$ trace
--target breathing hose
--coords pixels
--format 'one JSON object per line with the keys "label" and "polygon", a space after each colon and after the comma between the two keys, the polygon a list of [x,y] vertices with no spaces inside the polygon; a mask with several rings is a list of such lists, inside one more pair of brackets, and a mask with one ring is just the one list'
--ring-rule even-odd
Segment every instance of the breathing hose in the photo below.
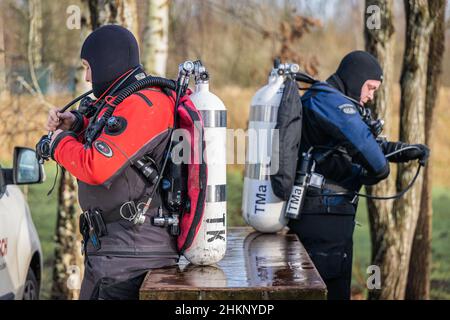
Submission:
{"label": "breathing hose", "polygon": [[88,133],[86,137],[86,142],[90,145],[97,138],[98,134],[102,131],[108,120],[112,115],[116,106],[120,104],[124,100],[136,92],[145,88],[155,86],[163,88],[167,88],[172,90],[176,90],[176,84],[173,80],[165,79],[167,78],[155,77],[150,76],[143,79],[133,83],[127,87],[121,90],[112,102],[107,102],[109,106],[105,112],[102,116],[92,127],[92,129]]}
{"label": "breathing hose", "polygon": [[[394,195],[388,196],[376,196],[364,194],[356,192],[350,193],[343,192],[335,193],[325,193],[315,194],[309,195],[313,197],[322,196],[352,196],[356,197],[357,196],[375,200],[388,200],[397,199],[401,197],[412,188],[420,173],[422,165],[419,164],[418,168],[413,178],[406,188]],[[399,153],[409,150],[422,150],[416,146],[408,146],[395,151],[384,156],[389,159],[391,157]]]}

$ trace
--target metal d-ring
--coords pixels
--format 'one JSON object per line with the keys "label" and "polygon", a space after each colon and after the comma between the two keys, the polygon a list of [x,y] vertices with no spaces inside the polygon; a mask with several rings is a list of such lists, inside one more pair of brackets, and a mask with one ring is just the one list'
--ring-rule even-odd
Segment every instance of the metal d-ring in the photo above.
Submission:
{"label": "metal d-ring", "polygon": [[[137,208],[134,201],[128,201],[124,203],[123,203],[121,207],[120,208],[120,216],[125,220],[132,222],[135,218],[138,212]],[[128,217],[124,215],[122,210],[127,204],[129,208],[129,212],[131,212],[131,215]]]}

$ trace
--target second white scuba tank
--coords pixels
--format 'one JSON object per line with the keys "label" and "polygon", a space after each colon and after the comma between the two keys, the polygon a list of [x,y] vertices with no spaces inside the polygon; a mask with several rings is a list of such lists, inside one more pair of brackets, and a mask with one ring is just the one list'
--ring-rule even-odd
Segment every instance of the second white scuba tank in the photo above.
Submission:
{"label": "second white scuba tank", "polygon": [[284,210],[285,202],[278,198],[273,192],[270,180],[270,174],[275,173],[278,164],[271,162],[273,149],[278,149],[273,144],[284,143],[278,140],[276,128],[278,111],[284,90],[284,83],[288,74],[299,72],[299,66],[295,64],[284,64],[276,63],[269,77],[268,84],[257,91],[252,100],[250,108],[248,135],[248,143],[243,191],[242,212],[244,220],[251,226],[257,230],[266,233],[274,233],[283,229],[287,224],[287,220],[284,215]]}
{"label": "second white scuba tank", "polygon": [[215,95],[209,91],[209,76],[205,68],[200,61],[196,61],[194,74],[196,84],[194,93],[190,97],[195,106],[201,113],[204,125],[206,157],[208,176],[207,183],[206,200],[202,222],[194,241],[192,245],[183,253],[187,260],[196,265],[209,265],[217,263],[224,257],[226,249],[226,212],[227,208],[226,195],[226,123],[227,115],[225,106],[221,100]]}

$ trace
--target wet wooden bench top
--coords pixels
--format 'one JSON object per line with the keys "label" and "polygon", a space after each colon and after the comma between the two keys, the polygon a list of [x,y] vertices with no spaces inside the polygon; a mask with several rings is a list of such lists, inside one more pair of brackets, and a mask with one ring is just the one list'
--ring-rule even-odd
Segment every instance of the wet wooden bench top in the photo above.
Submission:
{"label": "wet wooden bench top", "polygon": [[189,264],[185,258],[180,258],[179,266],[152,270],[147,274],[140,291],[140,298],[144,300],[223,299],[326,299],[326,287],[304,248],[296,235],[283,233],[273,234],[261,234],[248,227],[228,228],[227,251],[225,256],[217,265],[202,267]]}

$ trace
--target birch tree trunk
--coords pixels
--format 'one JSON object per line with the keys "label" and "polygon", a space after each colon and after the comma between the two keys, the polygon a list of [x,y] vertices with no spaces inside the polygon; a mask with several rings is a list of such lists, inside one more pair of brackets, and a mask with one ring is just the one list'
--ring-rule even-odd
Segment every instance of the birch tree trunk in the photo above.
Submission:
{"label": "birch tree trunk", "polygon": [[[406,292],[406,299],[430,299],[431,248],[432,218],[432,183],[431,179],[432,161],[431,160],[425,169],[423,186],[419,216],[415,232],[411,256],[411,262],[409,266],[408,281]],[[443,56],[445,48],[445,16],[446,0],[435,0],[429,2],[430,17],[434,17],[434,27],[431,36],[428,63],[426,91],[425,114],[425,143],[431,147],[432,143],[434,112],[441,82]]]}
{"label": "birch tree trunk", "polygon": [[6,74],[7,76],[6,67],[6,51],[5,47],[4,28],[4,18],[3,16],[5,11],[4,4],[1,0],[0,3],[0,98],[7,95],[7,83]]}
{"label": "birch tree trunk", "polygon": [[169,15],[169,0],[150,0],[148,3],[146,24],[142,41],[143,53],[143,58],[142,60],[146,71],[153,75],[162,76],[166,76],[166,71],[168,52]]}
{"label": "birch tree trunk", "polygon": [[[400,131],[400,140],[409,143],[425,143],[425,113],[426,83],[430,37],[432,26],[428,4],[427,0],[405,0],[406,22],[406,43],[401,80]],[[414,234],[419,214],[423,179],[421,175],[411,190],[400,199],[394,202],[392,218],[381,223],[378,232],[383,235],[373,263],[379,266],[381,271],[381,290],[372,291],[370,297],[374,299],[404,299]],[[415,162],[399,165],[396,183],[398,191],[405,189],[415,174],[417,163]]]}
{"label": "birch tree trunk", "polygon": [[36,93],[41,101],[45,101],[42,91],[38,82],[38,77],[36,73],[36,69],[42,66],[42,5],[41,0],[29,0],[28,4],[29,16],[29,26],[28,39],[27,50],[28,60],[30,75],[33,87]]}
{"label": "birch tree trunk", "polygon": [[42,27],[43,23],[42,18],[42,4],[41,0],[29,0],[29,4],[30,26],[32,30],[28,31],[31,36],[29,40],[30,41],[29,45],[32,51],[31,52],[32,61],[34,68],[41,68],[43,60],[42,53],[43,42],[42,35]]}
{"label": "birch tree trunk", "polygon": [[[393,21],[393,0],[366,0],[366,8],[373,6],[378,6],[380,16],[375,18],[380,19],[380,24],[379,28],[373,28],[373,25],[366,24],[365,29],[365,41],[366,50],[374,55],[378,60],[383,70],[384,77],[382,85],[376,95],[376,99],[373,105],[373,109],[374,113],[377,117],[385,120],[384,134],[388,136],[391,131],[392,116],[392,91],[394,72],[395,32]],[[379,255],[383,255],[383,251],[387,246],[385,235],[387,230],[390,234],[396,231],[391,228],[394,226],[393,220],[395,219],[392,213],[393,205],[393,200],[385,201],[379,201],[367,199],[367,203],[370,226],[372,254],[372,264],[376,264]],[[395,177],[391,176],[376,185],[367,188],[368,194],[375,195],[383,195],[392,194],[395,190]],[[371,12],[367,13],[365,21],[369,21]],[[368,297],[372,297],[371,293]]]}

